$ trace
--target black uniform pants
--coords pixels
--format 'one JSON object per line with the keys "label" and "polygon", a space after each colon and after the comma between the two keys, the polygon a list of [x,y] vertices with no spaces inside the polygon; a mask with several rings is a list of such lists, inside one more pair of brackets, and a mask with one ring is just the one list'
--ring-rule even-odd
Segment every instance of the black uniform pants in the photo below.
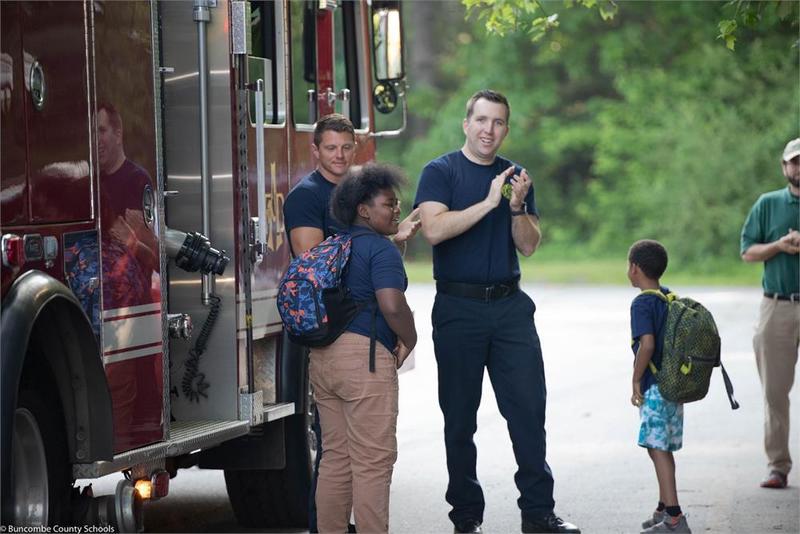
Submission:
{"label": "black uniform pants", "polygon": [[485,501],[476,473],[477,450],[473,440],[477,427],[477,411],[480,404],[484,369],[488,370],[500,412],[506,420],[518,468],[514,478],[520,494],[518,502],[523,518],[537,518],[553,511],[553,478],[546,460],[545,412],[546,396],[545,378],[540,343],[534,322],[535,304],[523,291],[517,291],[509,296],[495,300],[480,300],[437,293],[432,315],[434,347],[438,366],[439,400],[445,423],[445,440],[449,481],[445,499],[453,507],[449,515],[454,523],[459,524],[468,519],[483,520]]}

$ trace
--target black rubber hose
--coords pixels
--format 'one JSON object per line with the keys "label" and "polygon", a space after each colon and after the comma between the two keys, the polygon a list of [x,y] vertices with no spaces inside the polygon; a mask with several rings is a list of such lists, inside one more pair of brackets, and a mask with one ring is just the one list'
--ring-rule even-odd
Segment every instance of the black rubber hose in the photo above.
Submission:
{"label": "black rubber hose", "polygon": [[185,368],[184,375],[182,382],[182,389],[185,396],[192,402],[200,402],[200,397],[209,398],[206,392],[210,385],[206,380],[205,374],[200,371],[200,359],[206,349],[207,343],[216,321],[220,313],[221,303],[221,299],[217,295],[211,294],[210,299],[209,312],[195,343],[194,348],[189,351],[189,356],[184,364]]}

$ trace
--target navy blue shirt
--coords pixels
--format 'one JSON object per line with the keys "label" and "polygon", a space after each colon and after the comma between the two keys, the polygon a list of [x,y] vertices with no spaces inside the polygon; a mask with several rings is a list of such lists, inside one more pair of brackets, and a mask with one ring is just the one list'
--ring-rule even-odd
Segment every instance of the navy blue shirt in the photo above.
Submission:
{"label": "navy blue shirt", "polygon": [[[640,340],[643,335],[650,334],[655,337],[655,350],[651,360],[658,370],[661,366],[663,346],[663,329],[667,315],[667,303],[657,295],[647,294],[640,294],[633,301],[631,305],[631,323],[632,349],[635,356],[639,348]],[[641,389],[643,394],[656,381],[648,366],[641,380]],[[669,289],[661,285],[660,290],[664,295],[669,294]]]}
{"label": "navy blue shirt", "polygon": [[[396,246],[386,237],[374,232],[352,238],[351,251],[344,282],[345,286],[349,288],[353,299],[357,301],[374,301],[376,291],[380,289],[393,288],[404,292],[408,284],[401,255]],[[394,350],[397,344],[397,336],[391,329],[378,308],[376,320],[376,339],[390,351]],[[373,306],[364,309],[355,317],[346,330],[369,337],[371,333]],[[363,229],[365,227],[354,226],[348,230]]]}
{"label": "navy blue shirt", "polygon": [[300,227],[309,227],[321,229],[325,238],[329,237],[337,232],[342,226],[332,215],[329,208],[329,201],[336,184],[329,181],[317,170],[303,178],[289,193],[284,204],[284,219],[287,235],[293,229]]}
{"label": "navy blue shirt", "polygon": [[[483,284],[494,284],[520,276],[518,259],[511,231],[511,218],[509,201],[503,197],[499,205],[466,232],[433,246],[434,279],[442,281]],[[519,174],[522,168],[511,161],[498,156],[491,165],[480,165],[471,161],[459,150],[444,155],[428,163],[422,171],[415,200],[415,207],[426,201],[434,201],[446,205],[450,211],[461,211],[485,199],[488,194],[492,180],[511,165],[517,167],[514,174]],[[538,216],[532,186],[525,199],[527,213]]]}

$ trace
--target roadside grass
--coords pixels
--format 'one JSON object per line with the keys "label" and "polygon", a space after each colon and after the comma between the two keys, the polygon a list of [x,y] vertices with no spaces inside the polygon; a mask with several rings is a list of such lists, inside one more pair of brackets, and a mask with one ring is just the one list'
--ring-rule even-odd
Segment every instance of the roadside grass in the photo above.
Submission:
{"label": "roadside grass", "polygon": [[[556,257],[544,254],[521,260],[522,280],[528,283],[608,285],[629,285],[626,274],[627,264],[624,255],[616,258],[570,258]],[[682,268],[670,265],[662,280],[667,285],[700,286],[741,286],[760,287],[762,264],[747,264],[741,261],[710,260],[702,264]],[[420,259],[405,262],[409,282],[418,283],[433,283],[431,260]]]}

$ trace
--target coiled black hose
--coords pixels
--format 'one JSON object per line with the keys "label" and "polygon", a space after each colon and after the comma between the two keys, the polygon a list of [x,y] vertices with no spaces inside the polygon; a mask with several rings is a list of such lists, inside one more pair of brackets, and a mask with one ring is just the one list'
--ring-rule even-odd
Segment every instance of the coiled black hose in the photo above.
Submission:
{"label": "coiled black hose", "polygon": [[182,389],[184,394],[190,401],[200,403],[200,397],[209,398],[206,392],[210,385],[205,379],[205,374],[200,371],[200,359],[206,348],[207,342],[216,321],[219,315],[221,306],[221,298],[213,294],[210,297],[209,313],[195,342],[194,348],[189,351],[189,356],[184,364],[185,369],[182,384]]}

